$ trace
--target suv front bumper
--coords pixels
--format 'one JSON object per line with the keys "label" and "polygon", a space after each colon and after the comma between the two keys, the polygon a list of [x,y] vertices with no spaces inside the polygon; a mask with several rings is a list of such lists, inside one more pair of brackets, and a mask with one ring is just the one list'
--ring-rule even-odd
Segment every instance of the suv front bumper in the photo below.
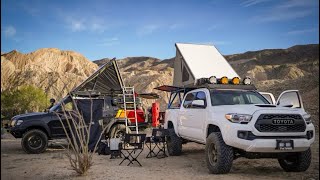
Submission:
{"label": "suv front bumper", "polygon": [[[307,125],[305,132],[297,133],[260,133],[251,128],[251,126],[236,124],[228,125],[228,127],[222,128],[226,130],[222,133],[224,141],[227,145],[249,152],[273,153],[278,152],[297,152],[306,151],[311,145],[315,139],[315,127],[311,124]],[[293,140],[294,148],[291,150],[282,150],[276,149],[277,144],[277,140]],[[247,131],[252,133],[254,138],[248,139],[239,138],[239,131]],[[313,131],[313,136],[308,138],[307,131]]]}
{"label": "suv front bumper", "polygon": [[19,127],[21,126],[13,126],[15,127],[11,127],[8,129],[11,134],[16,138],[22,138],[22,135],[24,131],[25,130]]}

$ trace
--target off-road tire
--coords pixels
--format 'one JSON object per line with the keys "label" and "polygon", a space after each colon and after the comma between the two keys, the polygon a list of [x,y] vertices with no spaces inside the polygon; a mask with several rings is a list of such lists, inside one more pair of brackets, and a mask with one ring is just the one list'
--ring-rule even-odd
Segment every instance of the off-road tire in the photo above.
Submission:
{"label": "off-road tire", "polygon": [[[124,138],[124,134],[126,133],[126,126],[123,124],[117,124],[113,126],[110,130],[110,132],[109,137],[112,138]],[[130,135],[131,131],[127,126],[128,132]],[[119,137],[119,133],[122,133],[121,137],[120,135]]]}
{"label": "off-road tire", "polygon": [[174,129],[168,129],[167,146],[168,154],[171,156],[177,156],[181,155],[182,151],[182,142],[181,138],[176,135]]}
{"label": "off-road tire", "polygon": [[[22,137],[21,144],[22,148],[26,153],[33,154],[37,154],[41,153],[45,151],[48,145],[48,138],[46,134],[46,133],[41,130],[37,129],[33,129],[24,133]],[[33,146],[35,147],[32,147]]]}
{"label": "off-road tire", "polygon": [[215,174],[224,174],[228,173],[231,169],[233,160],[233,148],[225,144],[225,143],[220,132],[215,132],[210,134],[207,138],[206,142],[205,151],[206,163],[210,173]]}
{"label": "off-road tire", "polygon": [[284,158],[278,159],[278,161],[283,170],[284,170],[287,172],[301,172],[306,171],[309,167],[311,163],[311,152],[310,147],[307,151],[296,153],[288,156]]}

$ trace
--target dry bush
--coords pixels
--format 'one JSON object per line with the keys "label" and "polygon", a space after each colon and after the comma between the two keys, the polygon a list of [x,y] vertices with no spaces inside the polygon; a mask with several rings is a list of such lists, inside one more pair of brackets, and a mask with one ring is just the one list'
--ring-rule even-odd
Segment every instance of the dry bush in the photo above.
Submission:
{"label": "dry bush", "polygon": [[[91,115],[90,122],[86,123],[83,117],[70,93],[68,93],[68,96],[71,97],[73,107],[76,107],[71,111],[66,109],[63,101],[62,104],[62,112],[54,112],[59,119],[65,133],[67,137],[68,143],[68,147],[62,146],[67,152],[66,156],[68,157],[71,167],[75,171],[80,175],[86,175],[93,163],[93,156],[97,149],[97,147],[107,127],[104,127],[95,146],[93,151],[89,151],[89,146],[90,134],[92,122],[92,110],[93,101],[90,95],[90,93],[88,90],[89,97],[91,101]],[[68,82],[65,82],[65,80],[59,77],[58,77],[64,85],[61,89],[55,89],[56,91],[61,93],[57,97],[63,97],[63,95],[68,86]],[[48,86],[55,87],[52,86],[54,82],[50,82]],[[65,119],[65,120],[61,118],[62,115]],[[49,69],[53,72],[55,70]],[[37,68],[42,68],[41,66]]]}
{"label": "dry bush", "polygon": [[[67,138],[69,145],[67,149],[66,147],[67,152],[67,156],[69,160],[72,169],[76,171],[80,175],[86,175],[87,172],[92,165],[93,161],[92,156],[96,151],[100,140],[106,129],[106,127],[103,129],[95,146],[93,151],[89,151],[89,146],[90,134],[92,122],[92,107],[93,101],[91,97],[89,97],[91,101],[91,115],[90,122],[86,123],[73,98],[71,97],[74,110],[70,111],[65,109],[65,104],[62,105],[62,113],[55,112],[61,123]],[[61,116],[64,116],[65,120],[62,119]]]}

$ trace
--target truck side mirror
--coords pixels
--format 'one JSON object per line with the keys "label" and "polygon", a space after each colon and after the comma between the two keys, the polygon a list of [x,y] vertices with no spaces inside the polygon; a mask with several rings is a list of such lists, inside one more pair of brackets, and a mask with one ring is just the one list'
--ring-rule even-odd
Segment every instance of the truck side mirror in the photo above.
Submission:
{"label": "truck side mirror", "polygon": [[204,100],[195,100],[193,101],[192,101],[191,105],[193,106],[191,107],[195,107],[198,108],[196,107],[201,108],[205,108],[206,107],[205,104]]}

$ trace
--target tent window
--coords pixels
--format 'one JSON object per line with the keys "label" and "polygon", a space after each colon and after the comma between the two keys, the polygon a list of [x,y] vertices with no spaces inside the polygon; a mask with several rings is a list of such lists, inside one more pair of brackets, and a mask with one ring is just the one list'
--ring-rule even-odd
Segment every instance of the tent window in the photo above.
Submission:
{"label": "tent window", "polygon": [[189,79],[189,74],[185,66],[183,67],[182,76],[182,82],[188,81]]}

